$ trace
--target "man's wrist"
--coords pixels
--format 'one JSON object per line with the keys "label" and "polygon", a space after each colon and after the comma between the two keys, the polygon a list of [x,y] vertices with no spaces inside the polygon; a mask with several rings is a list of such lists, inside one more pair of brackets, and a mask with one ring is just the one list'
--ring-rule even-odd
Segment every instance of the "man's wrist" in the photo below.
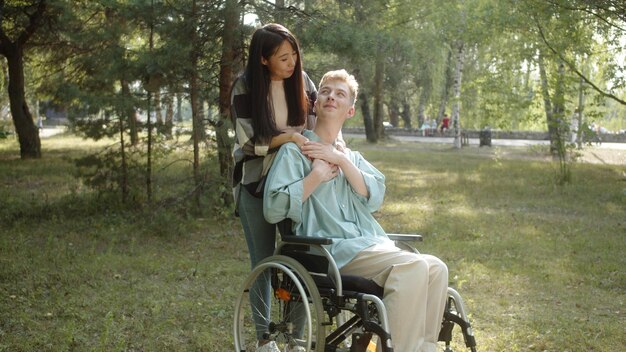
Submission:
{"label": "man's wrist", "polygon": [[322,171],[319,170],[321,169],[314,168],[310,174],[312,178],[311,179],[311,180],[315,186],[317,186],[323,182],[323,176]]}
{"label": "man's wrist", "polygon": [[338,159],[339,157],[339,160],[336,165],[340,168],[342,168],[342,169],[348,164],[346,163],[351,163],[350,159],[343,153],[337,153],[339,154]]}

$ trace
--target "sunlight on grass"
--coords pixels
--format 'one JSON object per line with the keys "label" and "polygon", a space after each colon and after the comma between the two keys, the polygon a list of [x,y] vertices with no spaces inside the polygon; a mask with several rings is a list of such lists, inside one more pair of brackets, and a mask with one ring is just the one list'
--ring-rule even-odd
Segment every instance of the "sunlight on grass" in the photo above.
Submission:
{"label": "sunlight on grass", "polygon": [[[112,146],[112,141],[90,142],[67,134],[43,139],[43,160],[20,160],[16,142],[8,140],[0,141],[0,194],[2,205],[0,211],[0,351],[71,350],[108,351],[164,351],[181,350],[226,351],[232,349],[231,323],[235,296],[250,266],[247,249],[239,224],[229,209],[214,212],[209,202],[206,213],[196,216],[167,208],[148,214],[138,209],[115,209],[75,177],[74,158]],[[350,143],[386,175],[387,192],[384,205],[375,215],[387,232],[423,234],[425,242],[417,244],[420,251],[440,256],[450,268],[450,285],[458,289],[467,304],[480,351],[619,351],[626,345],[624,332],[626,289],[626,203],[624,167],[620,166],[576,164],[573,184],[558,188],[552,181],[552,164],[533,157],[541,150],[466,148],[456,151],[448,147],[393,142],[372,145],[358,140]],[[156,160],[155,186],[161,196],[172,202],[185,195],[190,184],[187,148],[173,145],[172,155]],[[208,160],[210,173],[217,174],[215,162]]]}

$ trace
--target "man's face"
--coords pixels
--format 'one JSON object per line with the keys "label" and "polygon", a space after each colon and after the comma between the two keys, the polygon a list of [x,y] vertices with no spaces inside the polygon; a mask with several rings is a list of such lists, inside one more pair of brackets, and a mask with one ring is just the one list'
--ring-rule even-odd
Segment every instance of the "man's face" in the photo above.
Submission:
{"label": "man's face", "polygon": [[354,108],[347,83],[339,80],[329,80],[322,85],[319,90],[317,99],[315,103],[316,112],[319,117],[334,117],[344,119],[350,117],[354,114]]}

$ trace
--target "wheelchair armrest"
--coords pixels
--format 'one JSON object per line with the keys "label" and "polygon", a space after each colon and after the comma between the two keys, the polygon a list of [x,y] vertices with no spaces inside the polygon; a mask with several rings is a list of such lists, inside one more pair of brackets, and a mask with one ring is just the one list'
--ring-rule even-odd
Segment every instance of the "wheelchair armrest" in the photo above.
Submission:
{"label": "wheelchair armrest", "polygon": [[422,235],[416,234],[387,234],[388,238],[394,241],[416,241],[420,242],[424,240],[423,239]]}
{"label": "wheelchair armrest", "polygon": [[290,235],[285,236],[281,236],[283,242],[298,244],[322,245],[329,245],[333,243],[332,239],[328,238],[318,237],[298,236]]}

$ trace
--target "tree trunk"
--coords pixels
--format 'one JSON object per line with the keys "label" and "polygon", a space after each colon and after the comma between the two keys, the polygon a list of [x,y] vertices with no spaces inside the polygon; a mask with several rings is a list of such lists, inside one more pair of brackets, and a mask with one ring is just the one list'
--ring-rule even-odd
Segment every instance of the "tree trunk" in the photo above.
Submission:
{"label": "tree trunk", "polygon": [[132,102],[132,97],[128,81],[124,80],[121,80],[121,93],[124,100],[124,112],[126,116],[126,120],[128,124],[129,132],[132,146],[136,146],[139,142],[137,121],[135,108]]}
{"label": "tree trunk", "polygon": [[[577,120],[575,134],[575,140],[577,149],[582,149],[583,143],[582,138],[582,134],[584,118],[585,92],[584,91],[585,83],[584,79],[580,78],[579,87],[578,112],[575,117]],[[583,74],[585,74],[584,69],[583,70]]]}
{"label": "tree trunk", "polygon": [[425,111],[429,93],[427,88],[422,86],[421,91],[419,98],[417,116],[418,128],[422,126],[426,120]]}
{"label": "tree trunk", "polygon": [[196,113],[199,118],[197,122],[198,124],[198,137],[200,142],[205,141],[206,143],[207,137],[205,119],[205,103],[201,88],[199,84],[200,80],[199,70],[196,70],[197,77],[196,81],[197,93],[196,101],[197,99],[197,109]]}
{"label": "tree trunk", "polygon": [[128,165],[125,147],[125,141],[124,136],[125,130],[123,117],[120,117],[119,122],[120,146],[121,164],[120,187],[122,194],[122,203],[126,204],[128,197],[129,193],[128,174]]}
{"label": "tree trunk", "polygon": [[[235,0],[228,0],[225,5],[223,38],[222,39],[222,46],[221,61],[219,77],[220,92],[219,97],[219,109],[220,119],[216,126],[216,137],[218,148],[218,156],[220,167],[220,173],[223,178],[230,181],[233,165],[232,152],[232,141],[227,132],[233,127],[230,120],[230,90],[231,84],[234,78],[233,65],[237,61],[236,44],[236,31],[239,21],[241,10],[239,3]],[[229,195],[223,199],[229,203],[233,198]]]}
{"label": "tree trunk", "polygon": [[549,90],[549,84],[546,70],[545,66],[544,57],[541,51],[538,56],[538,63],[541,82],[541,87],[542,95],[544,102],[544,110],[546,114],[546,123],[548,130],[550,141],[550,149],[552,153],[555,153],[557,148],[556,141],[557,132],[555,128],[556,126],[553,115],[553,109],[550,95]]}
{"label": "tree trunk", "polygon": [[404,125],[404,128],[409,129],[413,128],[412,127],[411,120],[411,108],[409,103],[406,100],[403,102],[402,117]]}
{"label": "tree trunk", "polygon": [[554,98],[553,110],[553,114],[554,120],[560,124],[563,119],[563,115],[565,110],[564,83],[565,85],[564,78],[565,73],[564,70],[564,64],[560,63],[558,67],[556,84]]}
{"label": "tree trunk", "polygon": [[555,150],[552,155],[558,157],[560,172],[558,180],[558,184],[563,184],[571,182],[571,173],[570,162],[568,154],[568,148],[569,124],[566,120],[565,115],[565,64],[561,61],[558,67],[556,84],[553,102],[553,119],[554,129],[556,132],[555,139],[550,143],[555,145]]}
{"label": "tree trunk", "polygon": [[283,0],[276,0],[274,1],[275,5],[274,19],[276,23],[284,23],[285,15],[285,1]]}
{"label": "tree trunk", "polygon": [[149,204],[152,203],[153,188],[152,185],[152,146],[153,142],[152,121],[152,109],[151,111],[152,103],[152,92],[148,91],[147,94],[147,144],[146,167],[146,190],[147,200]]}
{"label": "tree trunk", "polygon": [[437,115],[437,121],[441,121],[446,111],[445,110],[448,102],[450,86],[453,81],[453,77],[451,65],[452,55],[452,51],[448,51],[448,54],[446,62],[445,80],[443,86],[442,90],[442,94]]}
{"label": "tree trunk", "polygon": [[171,139],[173,135],[174,108],[173,105],[173,94],[169,92],[164,95],[163,99],[163,103],[165,106],[165,114],[164,129],[164,133],[167,139]]}
{"label": "tree trunk", "polygon": [[400,115],[400,111],[398,102],[392,99],[389,103],[388,105],[389,115],[389,121],[393,127],[399,127]]}
{"label": "tree trunk", "polygon": [[464,55],[464,41],[459,41],[457,48],[457,54],[454,78],[454,85],[453,90],[454,96],[454,100],[452,108],[452,126],[454,133],[454,147],[458,149],[462,147],[461,135],[460,120],[461,98],[462,76],[464,65],[465,56]]}
{"label": "tree trunk", "polygon": [[155,116],[157,129],[158,131],[162,131],[164,125],[164,121],[162,111],[161,94],[159,89],[154,92],[154,102]]}
{"label": "tree trunk", "polygon": [[8,91],[10,103],[10,108],[15,128],[20,146],[20,153],[21,159],[26,159],[41,158],[41,144],[39,134],[26,100],[25,93],[23,50],[19,45],[14,45],[9,49],[5,50],[5,56],[7,60],[8,70],[9,76]]}
{"label": "tree trunk", "polygon": [[[42,18],[47,8],[47,4],[45,0],[38,1],[34,12],[29,14],[27,12],[28,21],[22,31],[17,34],[15,42],[11,41],[4,31],[4,1],[0,2],[0,45],[0,52],[7,60],[9,80],[8,85],[8,92],[9,96],[11,113],[20,146],[20,154],[22,159],[28,159],[41,158],[41,144],[37,127],[34,122],[26,101],[24,86],[25,86],[24,73],[24,45],[39,27]],[[19,24],[12,23],[13,26],[19,26]]]}
{"label": "tree trunk", "polygon": [[374,138],[373,142],[377,142],[380,138],[384,137],[383,120],[383,100],[384,62],[384,58],[382,54],[383,53],[379,53],[376,59],[374,79],[374,115],[373,119],[374,125]]}
{"label": "tree trunk", "polygon": [[202,117],[199,113],[198,69],[198,63],[199,47],[197,31],[197,22],[198,14],[196,1],[194,0],[192,3],[191,21],[193,25],[190,26],[191,30],[190,36],[191,46],[189,74],[190,72],[189,80],[190,100],[192,115],[192,128],[193,150],[193,174],[197,191],[196,194],[196,199],[199,203],[199,194],[201,182],[199,159],[199,144],[201,135],[202,123]]}
{"label": "tree trunk", "polygon": [[364,93],[360,93],[359,96],[360,96],[359,100],[361,101],[361,107],[363,118],[365,129],[366,137],[367,141],[374,144],[377,140],[375,137],[370,107],[369,106],[369,100],[368,95]]}
{"label": "tree trunk", "polygon": [[177,94],[176,92],[176,109],[175,118],[177,122],[181,123],[183,122],[182,109],[182,93],[178,92]]}
{"label": "tree trunk", "polygon": [[[148,77],[148,81],[144,88],[147,92],[147,144],[146,167],[146,191],[148,204],[152,203],[153,188],[152,185],[152,146],[153,142],[152,125],[152,96],[155,86],[149,83],[153,80]],[[149,52],[152,53],[154,46],[154,23],[151,15],[149,27]],[[154,2],[152,2],[152,12],[154,9]]]}
{"label": "tree trunk", "polygon": [[555,133],[550,143],[555,145],[557,154],[562,152],[562,151],[566,136],[569,129],[568,124],[565,120],[565,99],[564,94],[565,65],[561,62],[558,67],[556,85],[553,100],[552,127]]}

